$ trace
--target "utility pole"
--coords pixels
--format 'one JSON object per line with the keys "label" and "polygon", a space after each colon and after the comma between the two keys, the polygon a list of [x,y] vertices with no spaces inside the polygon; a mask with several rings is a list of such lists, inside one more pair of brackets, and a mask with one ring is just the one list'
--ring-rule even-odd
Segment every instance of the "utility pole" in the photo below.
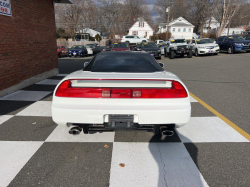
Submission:
{"label": "utility pole", "polygon": [[168,39],[169,29],[169,18],[170,10],[170,6],[166,8],[167,18],[167,28],[166,37],[166,41]]}

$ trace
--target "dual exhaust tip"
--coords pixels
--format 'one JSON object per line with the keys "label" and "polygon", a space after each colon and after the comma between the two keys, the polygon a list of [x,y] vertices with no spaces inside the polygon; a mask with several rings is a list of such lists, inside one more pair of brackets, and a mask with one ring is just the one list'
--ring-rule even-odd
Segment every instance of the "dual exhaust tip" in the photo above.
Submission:
{"label": "dual exhaust tip", "polygon": [[[69,130],[69,134],[75,135],[79,135],[81,133],[82,129],[81,127],[75,126],[76,127],[73,127]],[[168,130],[164,130],[164,128],[161,132],[162,135],[167,136],[173,136],[174,135],[174,131]]]}

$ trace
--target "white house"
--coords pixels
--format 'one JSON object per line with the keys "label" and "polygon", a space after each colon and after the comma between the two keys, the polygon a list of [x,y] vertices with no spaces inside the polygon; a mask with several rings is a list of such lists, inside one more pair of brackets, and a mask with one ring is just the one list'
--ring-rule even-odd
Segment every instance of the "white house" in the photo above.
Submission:
{"label": "white house", "polygon": [[[229,28],[229,35],[239,35],[244,33],[245,31],[245,29],[243,28]],[[225,28],[222,33],[221,36],[225,36],[228,35],[228,28]]]}
{"label": "white house", "polygon": [[[211,17],[211,22],[210,21],[210,19],[208,19],[206,20],[204,25],[203,26],[203,33],[207,33],[209,28],[211,32],[212,29],[212,31],[217,32],[218,28],[220,27],[220,23],[213,17]],[[210,26],[209,27],[209,22],[210,22]]]}
{"label": "white house", "polygon": [[80,41],[89,41],[89,37],[92,36],[90,37],[95,37],[98,33],[101,37],[101,32],[88,28],[84,28],[86,29],[78,30],[80,31],[76,32],[76,39]]}
{"label": "white house", "polygon": [[[192,39],[193,35],[193,31],[194,25],[193,25],[185,19],[181,17],[178,18],[173,20],[169,23],[169,31],[171,32],[172,38],[177,38]],[[161,33],[165,33],[167,30],[167,24],[165,23],[161,23],[158,28],[159,29],[157,33],[157,34]]]}
{"label": "white house", "polygon": [[153,32],[154,32],[150,25],[142,18],[138,18],[137,20],[132,26],[129,30],[128,35],[136,35],[140,37],[144,37],[148,39],[151,37],[149,36],[153,36]]}

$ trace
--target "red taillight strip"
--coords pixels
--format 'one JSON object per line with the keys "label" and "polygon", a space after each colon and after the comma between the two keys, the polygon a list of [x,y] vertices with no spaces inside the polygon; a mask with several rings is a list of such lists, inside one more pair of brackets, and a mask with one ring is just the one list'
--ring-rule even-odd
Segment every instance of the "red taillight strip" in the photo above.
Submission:
{"label": "red taillight strip", "polygon": [[[138,98],[136,99],[143,98],[149,98],[147,99],[156,98],[183,98],[188,97],[187,91],[186,90],[181,83],[180,83],[176,81],[171,81],[172,83],[172,88],[98,88],[94,87],[94,88],[87,87],[81,88],[83,87],[71,87],[71,81],[77,79],[74,79],[70,80],[66,80],[60,84],[56,91],[55,96],[60,97],[86,98]],[[118,80],[116,79],[100,79],[103,80]],[[126,80],[132,80],[130,79],[123,79]],[[161,80],[164,81],[170,81],[168,80]],[[135,80],[140,80],[138,79],[132,79]],[[92,80],[96,80],[98,79],[94,79]]]}

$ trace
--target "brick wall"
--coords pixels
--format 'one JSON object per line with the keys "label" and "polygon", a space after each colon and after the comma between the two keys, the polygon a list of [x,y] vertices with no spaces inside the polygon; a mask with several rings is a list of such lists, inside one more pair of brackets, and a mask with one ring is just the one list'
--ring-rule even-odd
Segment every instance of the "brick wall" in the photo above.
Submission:
{"label": "brick wall", "polygon": [[12,13],[12,17],[0,15],[0,91],[4,89],[19,83],[26,79],[58,67],[58,64],[56,48],[56,36],[54,8],[52,0],[11,0]]}

